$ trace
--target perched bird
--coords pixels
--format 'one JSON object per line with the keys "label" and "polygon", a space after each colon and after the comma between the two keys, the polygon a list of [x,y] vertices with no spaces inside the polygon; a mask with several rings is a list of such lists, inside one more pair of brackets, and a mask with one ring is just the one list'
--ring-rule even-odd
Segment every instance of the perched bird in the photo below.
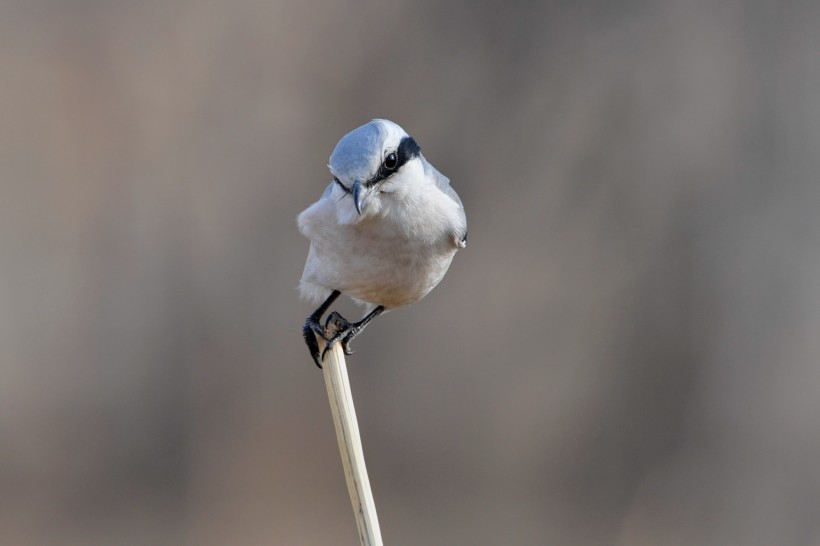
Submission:
{"label": "perched bird", "polygon": [[[305,321],[303,329],[304,339],[316,364],[320,367],[325,353],[338,341],[349,355],[349,343],[372,319],[384,312],[416,302],[430,292],[443,278],[457,250],[466,246],[467,230],[465,213],[461,201],[447,179],[424,158],[416,141],[399,126],[388,120],[376,119],[346,135],[337,143],[328,164],[333,179],[319,200],[300,214],[297,219],[299,230],[312,241],[300,285],[301,297],[321,305]],[[342,292],[367,308],[367,313],[359,322],[350,323],[334,310],[322,326],[321,317]],[[331,321],[339,328],[336,334],[327,339],[325,332]],[[328,341],[324,350],[320,355],[317,335]]]}

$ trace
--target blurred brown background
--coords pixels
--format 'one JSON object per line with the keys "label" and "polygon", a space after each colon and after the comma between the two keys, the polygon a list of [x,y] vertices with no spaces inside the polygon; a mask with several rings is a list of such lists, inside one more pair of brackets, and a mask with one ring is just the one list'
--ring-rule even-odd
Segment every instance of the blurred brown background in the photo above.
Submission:
{"label": "blurred brown background", "polygon": [[[469,211],[470,245],[457,256],[444,282],[424,302],[382,317],[359,340],[348,364],[385,543],[393,545],[820,544],[820,32],[820,2],[713,1],[465,2],[96,1],[8,0],[0,4],[0,543],[5,545],[110,544],[354,545],[357,541],[323,382],[300,338],[301,321],[313,309],[298,300],[296,289],[308,247],[294,219],[329,183],[326,161],[340,136],[376,116],[395,120],[417,138],[429,160],[450,177]],[[347,302],[339,308],[353,317],[360,311]]]}

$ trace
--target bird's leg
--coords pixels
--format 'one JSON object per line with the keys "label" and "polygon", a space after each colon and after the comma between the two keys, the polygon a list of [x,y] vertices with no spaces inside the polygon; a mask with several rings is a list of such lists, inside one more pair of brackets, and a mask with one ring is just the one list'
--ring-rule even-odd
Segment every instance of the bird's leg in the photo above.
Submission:
{"label": "bird's leg", "polygon": [[303,328],[303,336],[316,365],[320,368],[322,368],[320,357],[320,352],[316,334],[326,340],[324,329],[320,323],[321,317],[339,296],[341,291],[334,290],[330,295],[305,321]]}
{"label": "bird's leg", "polygon": [[384,306],[378,306],[361,320],[354,323],[350,323],[337,312],[333,312],[328,318],[328,323],[333,322],[339,330],[329,339],[322,354],[322,359],[335,342],[341,340],[342,347],[346,354],[352,354],[349,344],[367,325],[371,321],[385,310]]}

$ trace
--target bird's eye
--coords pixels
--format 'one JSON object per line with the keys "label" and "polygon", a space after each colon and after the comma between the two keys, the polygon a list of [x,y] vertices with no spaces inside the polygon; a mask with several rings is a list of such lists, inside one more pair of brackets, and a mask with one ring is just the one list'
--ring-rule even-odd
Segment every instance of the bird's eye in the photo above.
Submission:
{"label": "bird's eye", "polygon": [[397,167],[398,161],[397,157],[395,153],[391,153],[384,159],[384,168],[390,171],[394,170]]}

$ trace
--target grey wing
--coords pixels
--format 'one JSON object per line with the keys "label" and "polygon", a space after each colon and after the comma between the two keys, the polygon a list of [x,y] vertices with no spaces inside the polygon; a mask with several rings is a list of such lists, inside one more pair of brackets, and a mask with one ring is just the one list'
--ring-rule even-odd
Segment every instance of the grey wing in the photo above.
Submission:
{"label": "grey wing", "polygon": [[323,193],[320,199],[330,198],[329,197],[332,193],[335,182],[332,181],[327,187]]}
{"label": "grey wing", "polygon": [[424,161],[425,169],[432,177],[441,191],[459,205],[459,211],[464,228],[464,232],[458,235],[462,245],[466,244],[467,230],[466,216],[463,205],[456,191],[451,187],[449,178],[442,174],[425,159]]}

